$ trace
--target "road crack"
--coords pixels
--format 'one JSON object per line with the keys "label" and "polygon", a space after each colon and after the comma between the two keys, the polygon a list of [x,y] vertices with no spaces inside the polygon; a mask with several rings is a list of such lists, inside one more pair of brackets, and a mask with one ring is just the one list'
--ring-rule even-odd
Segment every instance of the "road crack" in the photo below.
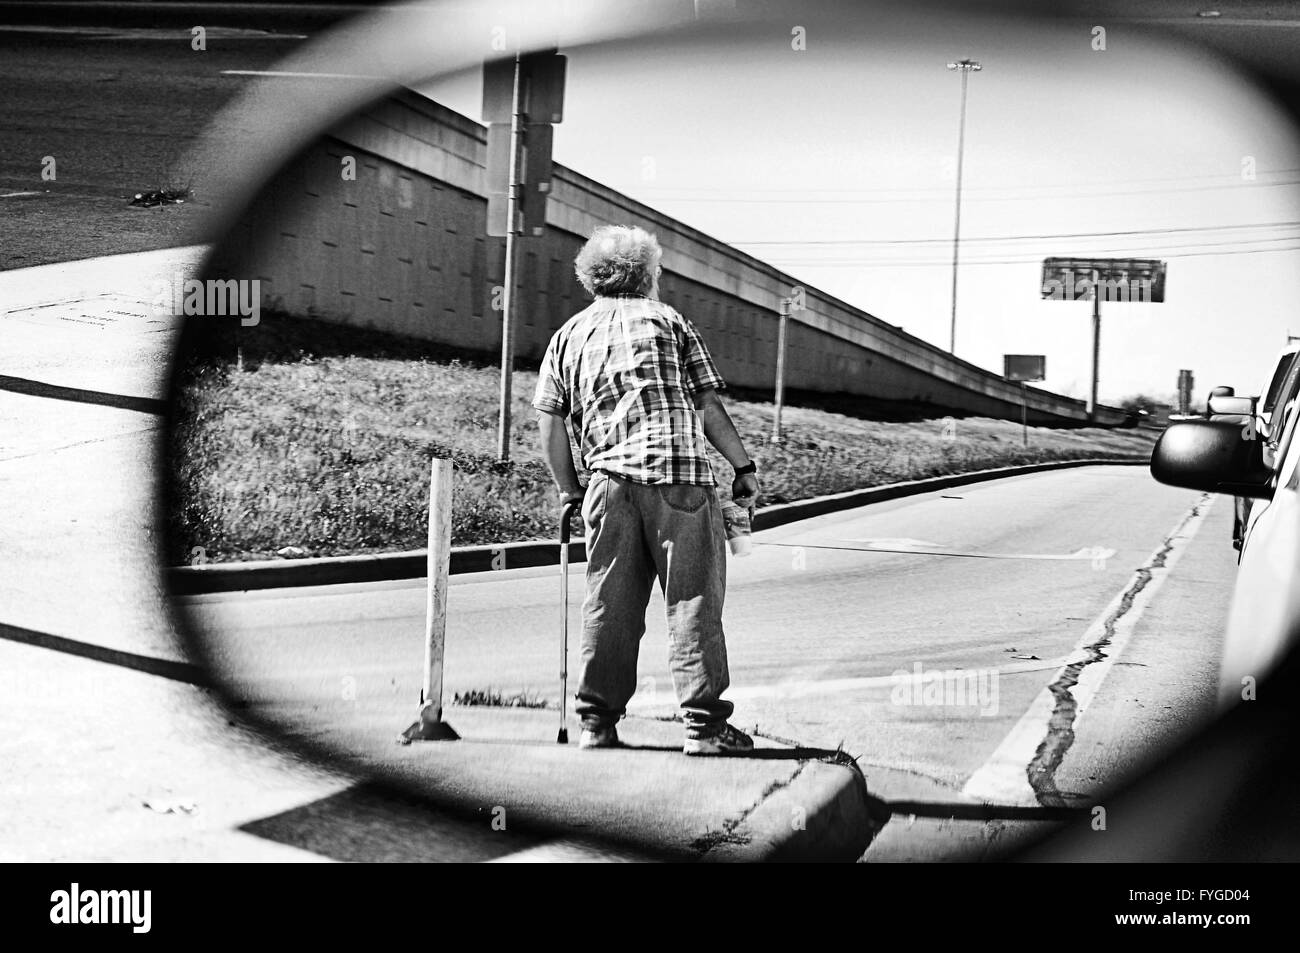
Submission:
{"label": "road crack", "polygon": [[1085,668],[1108,657],[1105,650],[1112,642],[1117,624],[1131,609],[1136,598],[1150,583],[1156,570],[1164,567],[1175,542],[1189,522],[1201,515],[1209,500],[1209,495],[1203,495],[1174,530],[1167,536],[1148,562],[1139,568],[1114,611],[1105,619],[1101,635],[1096,641],[1084,647],[1085,658],[1066,666],[1060,675],[1048,688],[1055,700],[1046,735],[1027,767],[1027,779],[1039,803],[1045,807],[1058,808],[1077,806],[1085,797],[1072,792],[1062,793],[1056,784],[1056,774],[1075,741],[1074,727],[1078,712],[1078,704],[1073,692]]}
{"label": "road crack", "polygon": [[767,785],[756,801],[733,818],[725,819],[719,830],[709,830],[692,842],[691,847],[702,854],[724,844],[745,845],[751,841],[751,836],[737,831],[747,819],[772,795],[793,783],[803,772],[809,763],[804,760],[790,777],[783,780],[774,780]]}

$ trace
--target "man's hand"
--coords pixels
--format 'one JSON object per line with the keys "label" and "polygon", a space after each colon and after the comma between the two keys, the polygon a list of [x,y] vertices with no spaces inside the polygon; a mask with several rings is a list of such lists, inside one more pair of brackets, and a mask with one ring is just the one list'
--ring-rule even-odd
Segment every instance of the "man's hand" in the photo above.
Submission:
{"label": "man's hand", "polygon": [[[707,388],[694,395],[694,401],[701,424],[707,438],[732,466],[745,466],[740,461],[750,461],[742,441],[727,411],[713,388]],[[732,486],[732,500],[737,505],[751,510],[756,503],[759,491],[758,480],[753,473],[735,476]]]}
{"label": "man's hand", "polygon": [[736,505],[746,509],[751,509],[756,503],[759,492],[759,484],[755,474],[744,474],[735,477],[732,484],[732,500]]}
{"label": "man's hand", "polygon": [[545,460],[559,493],[561,505],[574,500],[582,502],[586,491],[579,481],[573,458],[565,419],[562,415],[539,411],[538,418]]}

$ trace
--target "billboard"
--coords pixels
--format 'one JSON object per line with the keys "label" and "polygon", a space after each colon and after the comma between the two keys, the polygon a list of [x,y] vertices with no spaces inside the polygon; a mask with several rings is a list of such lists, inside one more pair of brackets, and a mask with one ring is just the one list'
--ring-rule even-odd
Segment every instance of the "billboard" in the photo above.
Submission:
{"label": "billboard", "polygon": [[1054,257],[1043,261],[1041,294],[1044,299],[1070,301],[1094,299],[1094,289],[1102,301],[1163,303],[1165,291],[1166,262],[1151,259],[1075,258]]}
{"label": "billboard", "polygon": [[1004,358],[1004,378],[1009,381],[1016,382],[1032,382],[1045,380],[1045,355],[1024,355],[1006,354]]}

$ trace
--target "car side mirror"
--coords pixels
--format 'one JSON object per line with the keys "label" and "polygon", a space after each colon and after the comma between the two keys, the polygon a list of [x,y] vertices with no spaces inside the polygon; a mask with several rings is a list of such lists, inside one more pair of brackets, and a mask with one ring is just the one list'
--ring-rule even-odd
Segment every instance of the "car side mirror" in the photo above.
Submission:
{"label": "car side mirror", "polygon": [[1253,415],[1255,411],[1255,399],[1248,397],[1226,396],[1211,396],[1207,402],[1207,412],[1212,415]]}
{"label": "car side mirror", "polygon": [[1153,451],[1150,467],[1156,481],[1174,486],[1246,497],[1269,499],[1273,494],[1271,483],[1273,472],[1263,461],[1263,441],[1246,437],[1247,431],[1239,424],[1210,421],[1188,421],[1170,425],[1160,437]]}

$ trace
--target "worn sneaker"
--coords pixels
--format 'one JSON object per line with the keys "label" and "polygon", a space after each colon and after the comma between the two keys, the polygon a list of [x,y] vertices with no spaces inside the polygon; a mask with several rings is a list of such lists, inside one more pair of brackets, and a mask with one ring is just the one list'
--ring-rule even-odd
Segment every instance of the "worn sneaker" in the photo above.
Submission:
{"label": "worn sneaker", "polygon": [[728,723],[724,723],[719,729],[703,737],[686,737],[683,750],[686,755],[698,756],[703,755],[727,755],[747,752],[753,749],[754,745],[752,738]]}
{"label": "worn sneaker", "polygon": [[594,728],[583,726],[578,743],[579,748],[613,748],[622,746],[615,725],[608,725]]}

